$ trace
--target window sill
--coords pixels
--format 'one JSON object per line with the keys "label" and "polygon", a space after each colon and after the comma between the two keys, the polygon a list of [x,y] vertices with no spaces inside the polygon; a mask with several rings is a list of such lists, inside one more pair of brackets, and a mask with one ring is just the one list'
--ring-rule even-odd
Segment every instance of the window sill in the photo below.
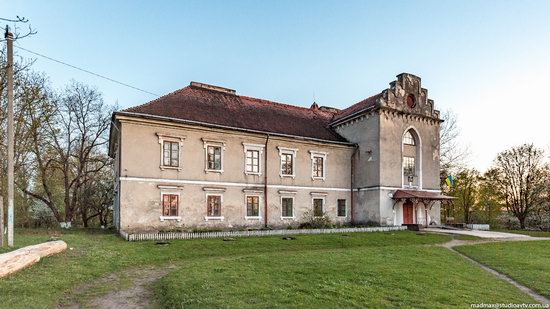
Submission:
{"label": "window sill", "polygon": [[181,216],[160,216],[160,221],[162,222],[171,220],[175,220],[179,222],[183,219],[182,218]]}
{"label": "window sill", "polygon": [[294,180],[295,176],[296,175],[290,175],[280,174],[280,177],[283,178],[293,178]]}
{"label": "window sill", "polygon": [[217,170],[205,169],[205,172],[208,173],[217,173],[221,174],[225,171],[223,170]]}
{"label": "window sill", "polygon": [[320,180],[325,181],[325,177],[312,177],[312,180]]}
{"label": "window sill", "polygon": [[251,217],[245,216],[245,220],[261,220],[261,217]]}
{"label": "window sill", "polygon": [[293,220],[296,218],[294,217],[281,217],[281,220]]}
{"label": "window sill", "polygon": [[165,166],[161,165],[160,168],[162,170],[176,170],[181,171],[182,169],[182,167],[169,166]]}
{"label": "window sill", "polygon": [[217,217],[213,217],[205,216],[204,219],[205,217],[205,221],[224,221],[224,217],[222,216]]}
{"label": "window sill", "polygon": [[260,176],[263,174],[259,172],[245,172],[244,171],[245,175],[249,175]]}

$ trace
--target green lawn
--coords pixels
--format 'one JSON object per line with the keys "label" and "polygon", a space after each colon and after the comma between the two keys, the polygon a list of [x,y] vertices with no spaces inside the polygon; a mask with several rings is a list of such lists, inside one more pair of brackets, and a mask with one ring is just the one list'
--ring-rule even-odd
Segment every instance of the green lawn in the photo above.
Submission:
{"label": "green lawn", "polygon": [[[154,284],[155,298],[162,307],[198,307],[211,306],[234,307],[248,306],[263,307],[311,306],[320,305],[337,307],[352,306],[452,307],[476,302],[533,302],[530,298],[522,294],[511,286],[498,280],[444,248],[432,245],[450,240],[449,236],[432,234],[426,235],[411,232],[371,233],[296,236],[296,240],[283,240],[279,237],[253,238],[240,238],[233,241],[224,241],[220,239],[171,241],[169,245],[158,245],[153,242],[126,242],[114,234],[74,231],[59,235],[72,249],[60,255],[43,259],[32,267],[0,280],[0,308],[51,308],[60,302],[66,304],[75,302],[84,304],[92,298],[114,289],[120,289],[132,284],[131,272],[148,267],[166,268],[170,264],[172,273]],[[43,230],[17,230],[16,244],[20,246],[46,241],[51,237]],[[104,278],[111,273],[118,274],[117,280],[103,280],[93,289],[81,288],[100,278]]]}
{"label": "green lawn", "polygon": [[550,297],[550,241],[528,241],[526,242],[517,242],[495,243],[480,245],[472,245],[455,247],[455,249],[490,267],[508,275],[517,281],[544,296]]}

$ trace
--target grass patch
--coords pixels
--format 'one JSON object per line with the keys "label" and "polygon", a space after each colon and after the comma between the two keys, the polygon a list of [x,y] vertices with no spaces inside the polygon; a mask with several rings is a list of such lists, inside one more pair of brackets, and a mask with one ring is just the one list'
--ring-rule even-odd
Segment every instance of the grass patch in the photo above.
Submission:
{"label": "grass patch", "polygon": [[514,242],[493,243],[480,245],[458,246],[455,249],[490,267],[508,275],[517,281],[544,296],[550,297],[550,281],[549,277],[550,271],[550,241],[520,241]]}
{"label": "grass patch", "polygon": [[157,301],[162,308],[256,308],[287,307],[296,308],[305,306],[309,308],[358,307],[381,308],[387,307],[420,308],[466,307],[471,303],[528,303],[533,301],[512,286],[502,282],[448,250],[440,247],[409,246],[405,247],[388,247],[358,248],[311,252],[286,252],[227,258],[221,257],[208,259],[187,264],[158,281],[154,289]]}
{"label": "grass patch", "polygon": [[6,278],[0,279],[0,293],[2,301],[0,306],[9,308],[52,307],[60,300],[64,303],[83,300],[119,287],[120,280],[124,281],[125,275],[121,275],[118,280],[106,281],[100,290],[90,288],[89,295],[72,295],[74,289],[102,277],[128,269],[147,266],[163,266],[169,264],[185,263],[200,258],[238,256],[274,252],[295,252],[345,248],[403,246],[441,243],[450,238],[440,235],[425,235],[419,236],[409,232],[367,233],[350,233],[345,236],[339,234],[321,235],[304,235],[296,236],[296,240],[286,241],[278,237],[248,238],[239,238],[235,241],[227,242],[217,239],[171,241],[169,245],[156,245],[154,241],[128,242],[113,234],[102,231],[90,230],[54,231],[40,230],[16,230],[15,244],[20,247],[47,241],[54,235],[67,242],[70,249],[59,255],[42,259],[38,264]]}
{"label": "grass patch", "polygon": [[529,298],[442,248],[431,246],[451,240],[450,235],[418,234],[413,232],[359,233],[315,235],[297,235],[295,240],[284,240],[280,237],[238,238],[234,241],[215,239],[170,241],[168,245],[157,245],[154,241],[128,242],[113,234],[103,231],[74,230],[67,232],[39,230],[16,230],[16,243],[19,247],[46,241],[55,236],[64,240],[73,249],[53,257],[45,258],[32,267],[0,280],[1,308],[51,308],[58,304],[79,304],[85,307],[91,299],[113,290],[131,286],[137,270],[171,266],[173,272],[155,284],[156,298],[161,306],[178,307],[183,303],[193,307],[224,306],[295,307],[300,304],[343,307],[348,305],[367,306],[433,307],[467,305],[471,302],[493,302],[497,300],[509,302],[531,302]]}
{"label": "grass patch", "polygon": [[466,235],[456,234],[453,238],[457,240],[478,240],[482,239],[482,238],[475,236],[470,235]]}

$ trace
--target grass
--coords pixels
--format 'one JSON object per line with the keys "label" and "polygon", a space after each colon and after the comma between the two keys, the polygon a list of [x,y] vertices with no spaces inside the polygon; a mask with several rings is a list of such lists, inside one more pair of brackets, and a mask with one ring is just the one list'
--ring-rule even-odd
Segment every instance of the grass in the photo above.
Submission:
{"label": "grass", "polygon": [[492,268],[506,274],[522,284],[543,295],[550,298],[550,241],[525,241],[523,242],[515,242],[495,243],[480,245],[472,245],[455,247],[455,249]]}
{"label": "grass", "polygon": [[[17,230],[15,244],[22,246],[47,241],[53,233],[66,241],[71,249],[57,256],[45,258],[32,267],[0,280],[1,308],[51,308],[57,304],[86,303],[92,298],[114,289],[120,289],[132,285],[132,273],[137,269],[173,266],[173,272],[155,284],[156,300],[164,307],[223,306],[235,307],[244,306],[297,306],[301,303],[309,306],[326,304],[338,307],[352,305],[433,307],[466,305],[472,302],[490,302],[496,300],[510,302],[533,302],[509,285],[499,281],[445,249],[432,245],[450,240],[450,236],[409,232],[377,233],[361,233],[296,236],[296,240],[283,240],[279,237],[241,238],[234,241],[224,241],[220,239],[173,241],[161,247],[153,242],[127,242],[115,235],[103,232],[75,231],[60,233],[41,230]],[[114,280],[104,280],[110,274],[119,274]],[[85,289],[91,283],[94,289]]]}

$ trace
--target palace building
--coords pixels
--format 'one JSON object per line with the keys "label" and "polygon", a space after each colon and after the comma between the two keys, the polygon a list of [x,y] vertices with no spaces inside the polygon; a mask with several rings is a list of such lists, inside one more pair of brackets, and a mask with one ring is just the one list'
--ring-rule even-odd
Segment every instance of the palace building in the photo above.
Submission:
{"label": "palace building", "polygon": [[298,225],[308,216],[326,216],[336,224],[372,224],[386,226],[409,224],[440,224],[440,194],[439,186],[439,131],[441,119],[419,77],[404,72],[383,91],[343,110],[313,104],[309,109],[236,94],[236,90],[195,82],[188,86],[142,105],[115,112],[110,132],[109,154],[115,161],[116,182],[115,186],[114,223],[119,231],[131,232],[171,230],[285,228]]}

